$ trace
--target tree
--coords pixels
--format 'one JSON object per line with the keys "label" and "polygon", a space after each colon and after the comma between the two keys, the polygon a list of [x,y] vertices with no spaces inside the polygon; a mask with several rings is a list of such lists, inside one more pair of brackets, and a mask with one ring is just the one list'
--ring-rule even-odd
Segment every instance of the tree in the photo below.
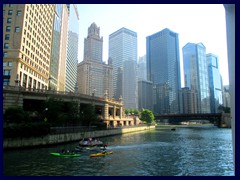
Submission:
{"label": "tree", "polygon": [[4,119],[6,123],[19,123],[17,124],[22,123],[29,122],[30,120],[29,114],[22,109],[23,108],[16,106],[18,107],[10,107],[7,109],[6,110],[4,114]]}
{"label": "tree", "polygon": [[95,109],[93,105],[89,104],[81,111],[81,116],[82,124],[90,127],[92,124],[96,124],[99,123],[100,120],[97,115],[95,111]]}
{"label": "tree", "polygon": [[145,111],[142,111],[140,119],[143,121],[144,121],[150,124],[150,123],[154,122],[154,116],[152,112],[153,111],[147,110],[143,110]]}

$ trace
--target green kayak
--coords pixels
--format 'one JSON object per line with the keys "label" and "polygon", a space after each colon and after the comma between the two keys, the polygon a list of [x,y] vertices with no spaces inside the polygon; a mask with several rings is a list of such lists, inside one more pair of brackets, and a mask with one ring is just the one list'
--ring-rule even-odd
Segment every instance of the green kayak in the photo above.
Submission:
{"label": "green kayak", "polygon": [[53,152],[49,154],[52,154],[50,155],[61,157],[78,157],[81,155],[79,154],[65,154]]}

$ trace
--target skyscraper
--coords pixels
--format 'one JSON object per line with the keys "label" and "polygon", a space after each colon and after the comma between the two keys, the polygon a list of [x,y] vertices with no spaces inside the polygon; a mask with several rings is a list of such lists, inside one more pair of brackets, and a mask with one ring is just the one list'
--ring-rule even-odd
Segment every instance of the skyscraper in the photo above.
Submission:
{"label": "skyscraper", "polygon": [[137,69],[138,80],[144,80],[146,81],[147,80],[147,76],[146,61],[146,55],[143,55],[145,56],[139,57],[139,59]]}
{"label": "skyscraper", "polygon": [[66,80],[65,91],[69,92],[70,91],[75,91],[75,89],[77,78],[77,72],[78,56],[79,30],[79,25],[78,20],[79,22],[79,17],[77,7],[77,5],[69,4],[68,5],[69,12],[68,31],[68,38],[67,51],[66,70]]}
{"label": "skyscraper", "polygon": [[[19,85],[24,88],[33,89],[47,89],[49,85],[50,69],[52,61],[52,54],[56,52],[52,50],[52,46],[54,46],[55,41],[53,41],[53,33],[55,9],[56,5],[52,4],[3,4],[3,16],[4,20],[3,25],[3,52],[4,56],[3,59],[3,85]],[[59,27],[58,37],[61,29]]]}
{"label": "skyscraper", "polygon": [[87,38],[84,39],[84,58],[82,62],[78,64],[77,71],[77,77],[78,91],[83,94],[92,95],[100,97],[104,97],[104,94],[107,93],[108,98],[112,98],[112,62],[110,58],[109,57],[108,64],[105,64],[102,60],[103,38],[104,37],[100,37],[100,28],[94,23],[92,23],[90,27],[88,29],[88,34]]}
{"label": "skyscraper", "polygon": [[197,112],[200,113],[210,113],[210,98],[209,89],[208,72],[206,56],[206,50],[205,46],[201,43],[196,44],[192,43],[188,43],[182,48],[183,54],[184,74],[184,78],[185,86],[192,90],[196,90],[197,94]]}
{"label": "skyscraper", "polygon": [[[123,27],[110,35],[109,38],[109,56],[112,60],[113,68],[113,85],[114,97],[115,99],[119,99],[122,95],[124,103],[125,108],[131,108],[136,109],[138,108],[137,87],[137,76],[136,72],[137,60],[137,33]],[[119,82],[120,78],[121,70],[122,68],[122,83]],[[122,88],[117,86],[118,84],[122,84],[123,86]],[[119,89],[123,90],[121,91],[123,92],[119,92]]]}
{"label": "skyscraper", "polygon": [[210,105],[211,113],[217,113],[218,109],[219,106],[224,104],[223,103],[222,86],[221,77],[219,69],[218,58],[217,56],[210,53],[205,56],[207,57],[208,69],[209,86],[210,92]]}
{"label": "skyscraper", "polygon": [[147,65],[147,79],[153,82],[155,98],[154,113],[179,113],[179,91],[181,87],[180,82],[180,68],[179,51],[179,47],[178,34],[166,28],[161,31],[154,34],[146,38],[146,49],[147,55],[146,53]]}

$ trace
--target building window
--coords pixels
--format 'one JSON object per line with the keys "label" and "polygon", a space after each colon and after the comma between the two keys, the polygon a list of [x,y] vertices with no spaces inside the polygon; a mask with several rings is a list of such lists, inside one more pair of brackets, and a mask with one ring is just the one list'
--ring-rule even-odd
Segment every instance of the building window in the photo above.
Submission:
{"label": "building window", "polygon": [[7,34],[5,36],[5,40],[9,40],[10,36],[11,35]]}
{"label": "building window", "polygon": [[3,57],[8,57],[8,53],[6,52],[4,52]]}
{"label": "building window", "polygon": [[13,4],[9,4],[9,7],[13,7]]}
{"label": "building window", "polygon": [[3,75],[6,76],[10,76],[11,74],[11,70],[3,70]]}
{"label": "building window", "polygon": [[8,49],[9,48],[9,44],[7,43],[5,43],[4,46],[5,49]]}
{"label": "building window", "polygon": [[20,10],[17,11],[17,16],[21,16],[22,15],[22,11]]}
{"label": "building window", "polygon": [[12,18],[8,18],[7,21],[7,23],[11,23],[12,22]]}
{"label": "building window", "polygon": [[3,10],[3,15],[5,15],[5,10]]}
{"label": "building window", "polygon": [[11,67],[12,67],[12,62],[8,62],[8,66]]}
{"label": "building window", "polygon": [[15,32],[20,32],[20,27],[15,27]]}
{"label": "building window", "polygon": [[7,62],[3,62],[3,67],[6,67],[7,66]]}
{"label": "building window", "polygon": [[9,10],[8,13],[8,15],[12,15],[13,14],[13,10]]}
{"label": "building window", "polygon": [[11,30],[11,26],[7,26],[6,28],[6,32],[10,32]]}
{"label": "building window", "polygon": [[10,83],[10,76],[6,77],[4,77],[3,80],[3,84],[4,86],[8,86]]}

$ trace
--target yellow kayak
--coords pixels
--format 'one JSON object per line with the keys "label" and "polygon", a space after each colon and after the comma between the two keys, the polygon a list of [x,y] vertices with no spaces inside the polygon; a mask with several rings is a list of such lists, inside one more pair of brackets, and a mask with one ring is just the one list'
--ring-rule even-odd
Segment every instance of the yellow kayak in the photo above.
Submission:
{"label": "yellow kayak", "polygon": [[109,152],[102,152],[94,154],[90,154],[89,156],[91,157],[95,157],[108,155],[114,153],[111,151],[107,151]]}

